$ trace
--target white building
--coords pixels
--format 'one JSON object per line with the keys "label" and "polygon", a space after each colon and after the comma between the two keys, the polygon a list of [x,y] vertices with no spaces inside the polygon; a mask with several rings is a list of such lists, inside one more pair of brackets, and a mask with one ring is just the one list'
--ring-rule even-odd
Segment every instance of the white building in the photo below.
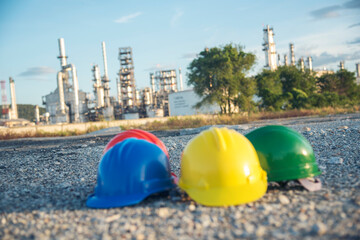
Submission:
{"label": "white building", "polygon": [[215,104],[202,106],[201,108],[197,109],[194,107],[197,103],[201,101],[201,98],[191,89],[192,90],[187,90],[178,92],[174,92],[169,94],[169,116],[182,116],[186,115],[207,114],[214,114],[222,112],[219,106]]}

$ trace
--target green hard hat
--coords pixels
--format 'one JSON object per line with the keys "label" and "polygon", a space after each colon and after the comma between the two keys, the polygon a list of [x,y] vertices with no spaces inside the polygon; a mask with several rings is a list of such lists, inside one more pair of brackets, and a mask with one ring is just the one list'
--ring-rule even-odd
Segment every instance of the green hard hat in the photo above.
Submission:
{"label": "green hard hat", "polygon": [[269,126],[261,127],[245,135],[253,145],[257,152],[261,166],[267,173],[268,177],[268,181],[276,181],[274,182],[299,179],[317,176],[322,173],[319,170],[315,159],[313,150],[309,142],[301,134],[285,126],[271,125]]}

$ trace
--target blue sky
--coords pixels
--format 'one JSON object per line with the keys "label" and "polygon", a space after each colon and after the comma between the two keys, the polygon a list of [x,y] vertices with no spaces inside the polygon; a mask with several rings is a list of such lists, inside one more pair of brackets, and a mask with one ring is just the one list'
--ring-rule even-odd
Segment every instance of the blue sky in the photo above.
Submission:
{"label": "blue sky", "polygon": [[[77,69],[80,89],[86,92],[92,92],[92,64],[98,64],[103,76],[103,67],[101,47],[102,40],[106,43],[111,92],[111,96],[116,96],[116,79],[120,66],[118,59],[118,47],[132,47],[135,69],[135,76],[138,89],[149,86],[149,73],[161,69],[183,68],[183,80],[186,80],[186,68],[195,56],[206,47],[222,46],[228,43],[235,43],[245,46],[245,51],[255,52],[258,62],[251,73],[255,74],[260,71],[265,63],[261,45],[263,41],[263,27],[268,24],[274,28],[276,49],[281,55],[288,54],[290,41],[295,44],[295,58],[312,56],[315,69],[327,68],[336,70],[340,60],[345,60],[345,67],[351,71],[355,71],[355,63],[360,61],[360,0],[348,0],[256,1],[225,0],[221,1],[203,0],[163,1],[130,1],[110,0],[106,1],[84,0],[0,0],[0,80],[7,80],[10,76],[15,79],[17,99],[18,104],[41,104],[41,97],[56,89],[56,72],[60,70],[58,43],[58,38],[64,38],[68,63],[74,64]],[[8,100],[11,91],[7,88]]]}

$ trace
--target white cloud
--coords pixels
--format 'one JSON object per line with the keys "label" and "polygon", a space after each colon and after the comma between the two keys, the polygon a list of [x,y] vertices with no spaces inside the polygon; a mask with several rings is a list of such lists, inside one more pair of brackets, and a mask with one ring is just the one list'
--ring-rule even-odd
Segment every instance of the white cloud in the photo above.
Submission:
{"label": "white cloud", "polygon": [[130,20],[135,18],[143,14],[141,13],[143,12],[137,12],[126,16],[122,16],[121,18],[114,20],[114,22],[119,23],[126,23],[130,21]]}
{"label": "white cloud", "polygon": [[198,55],[197,53],[186,53],[180,58],[186,59],[190,59],[191,60],[199,56]]}
{"label": "white cloud", "polygon": [[44,76],[50,74],[55,73],[55,70],[53,68],[45,66],[42,66],[38,67],[34,67],[30,68],[23,72],[18,75],[23,77],[38,76],[36,77]]}
{"label": "white cloud", "polygon": [[170,23],[171,27],[174,27],[177,23],[178,21],[184,13],[183,11],[179,10],[175,11],[177,12],[172,16]]}

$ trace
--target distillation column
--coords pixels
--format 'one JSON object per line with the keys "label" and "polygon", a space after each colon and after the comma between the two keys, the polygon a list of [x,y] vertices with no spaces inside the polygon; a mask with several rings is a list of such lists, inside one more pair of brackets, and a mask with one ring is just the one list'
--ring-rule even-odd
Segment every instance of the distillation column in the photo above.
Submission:
{"label": "distillation column", "polygon": [[121,90],[121,86],[120,81],[117,77],[116,79],[117,89],[117,96],[118,104],[121,105],[122,103]]}
{"label": "distillation column", "polygon": [[344,61],[340,61],[339,68],[340,70],[344,70],[345,69],[344,65]]}
{"label": "distillation column", "polygon": [[[60,37],[59,42],[59,47],[60,55],[58,58],[60,59],[61,71],[57,74],[59,97],[59,114],[57,114],[58,120],[55,122],[68,122],[65,115],[66,111],[65,102],[71,102],[71,112],[74,116],[74,122],[80,122],[79,101],[79,87],[76,68],[74,64],[67,64],[65,52],[65,48],[64,39]],[[69,95],[68,89],[68,85],[69,73],[71,73],[72,86],[73,94]],[[72,99],[66,99],[66,95],[67,97],[71,96]],[[66,88],[65,90],[64,85]]]}
{"label": "distillation column", "polygon": [[18,119],[18,113],[16,101],[15,84],[14,80],[10,77],[9,80],[10,87],[11,101],[11,119]]}
{"label": "distillation column", "polygon": [[180,91],[183,91],[183,82],[182,77],[181,68],[179,68],[179,77],[180,87]]}
{"label": "distillation column", "polygon": [[305,71],[304,60],[302,56],[300,59],[300,68],[303,73]]}
{"label": "distillation column", "polygon": [[294,44],[292,43],[291,42],[289,46],[290,50],[290,60],[291,60],[290,64],[291,66],[295,66],[295,59],[294,48]]}
{"label": "distillation column", "polygon": [[288,66],[288,57],[285,53],[284,56],[284,66]]}
{"label": "distillation column", "polygon": [[94,65],[92,70],[93,72],[94,80],[93,88],[94,86],[94,94],[96,97],[96,107],[99,108],[104,107],[104,89],[101,83],[101,80],[100,73],[98,65]]}
{"label": "distillation column", "polygon": [[64,93],[63,76],[63,72],[61,71],[59,71],[57,75],[58,95],[59,93],[59,113],[61,114],[65,114],[65,104]]}
{"label": "distillation column", "polygon": [[309,71],[312,72],[313,68],[312,63],[312,58],[310,55],[307,60],[308,64]]}
{"label": "distillation column", "polygon": [[264,30],[263,28],[264,36],[264,41],[263,46],[264,46],[263,50],[265,53],[265,67],[266,67],[273,71],[277,69],[277,60],[275,44],[274,39],[274,35],[273,28],[270,28],[268,24],[267,26]]}
{"label": "distillation column", "polygon": [[110,107],[110,94],[109,89],[110,91],[109,82],[107,66],[107,60],[106,51],[105,42],[102,42],[102,51],[103,55],[104,69],[104,75],[102,79],[103,83],[104,93],[104,97],[105,107]]}
{"label": "distillation column", "polygon": [[119,48],[119,56],[118,58],[120,62],[119,80],[120,82],[121,88],[122,104],[123,108],[133,108],[137,106],[136,99],[136,90],[134,74],[134,67],[133,62],[132,51],[131,47],[125,47],[123,48]]}
{"label": "distillation column", "polygon": [[37,104],[35,107],[35,121],[37,125],[40,121],[39,107]]}
{"label": "distillation column", "polygon": [[356,63],[356,81],[359,86],[360,84],[360,63]]}

